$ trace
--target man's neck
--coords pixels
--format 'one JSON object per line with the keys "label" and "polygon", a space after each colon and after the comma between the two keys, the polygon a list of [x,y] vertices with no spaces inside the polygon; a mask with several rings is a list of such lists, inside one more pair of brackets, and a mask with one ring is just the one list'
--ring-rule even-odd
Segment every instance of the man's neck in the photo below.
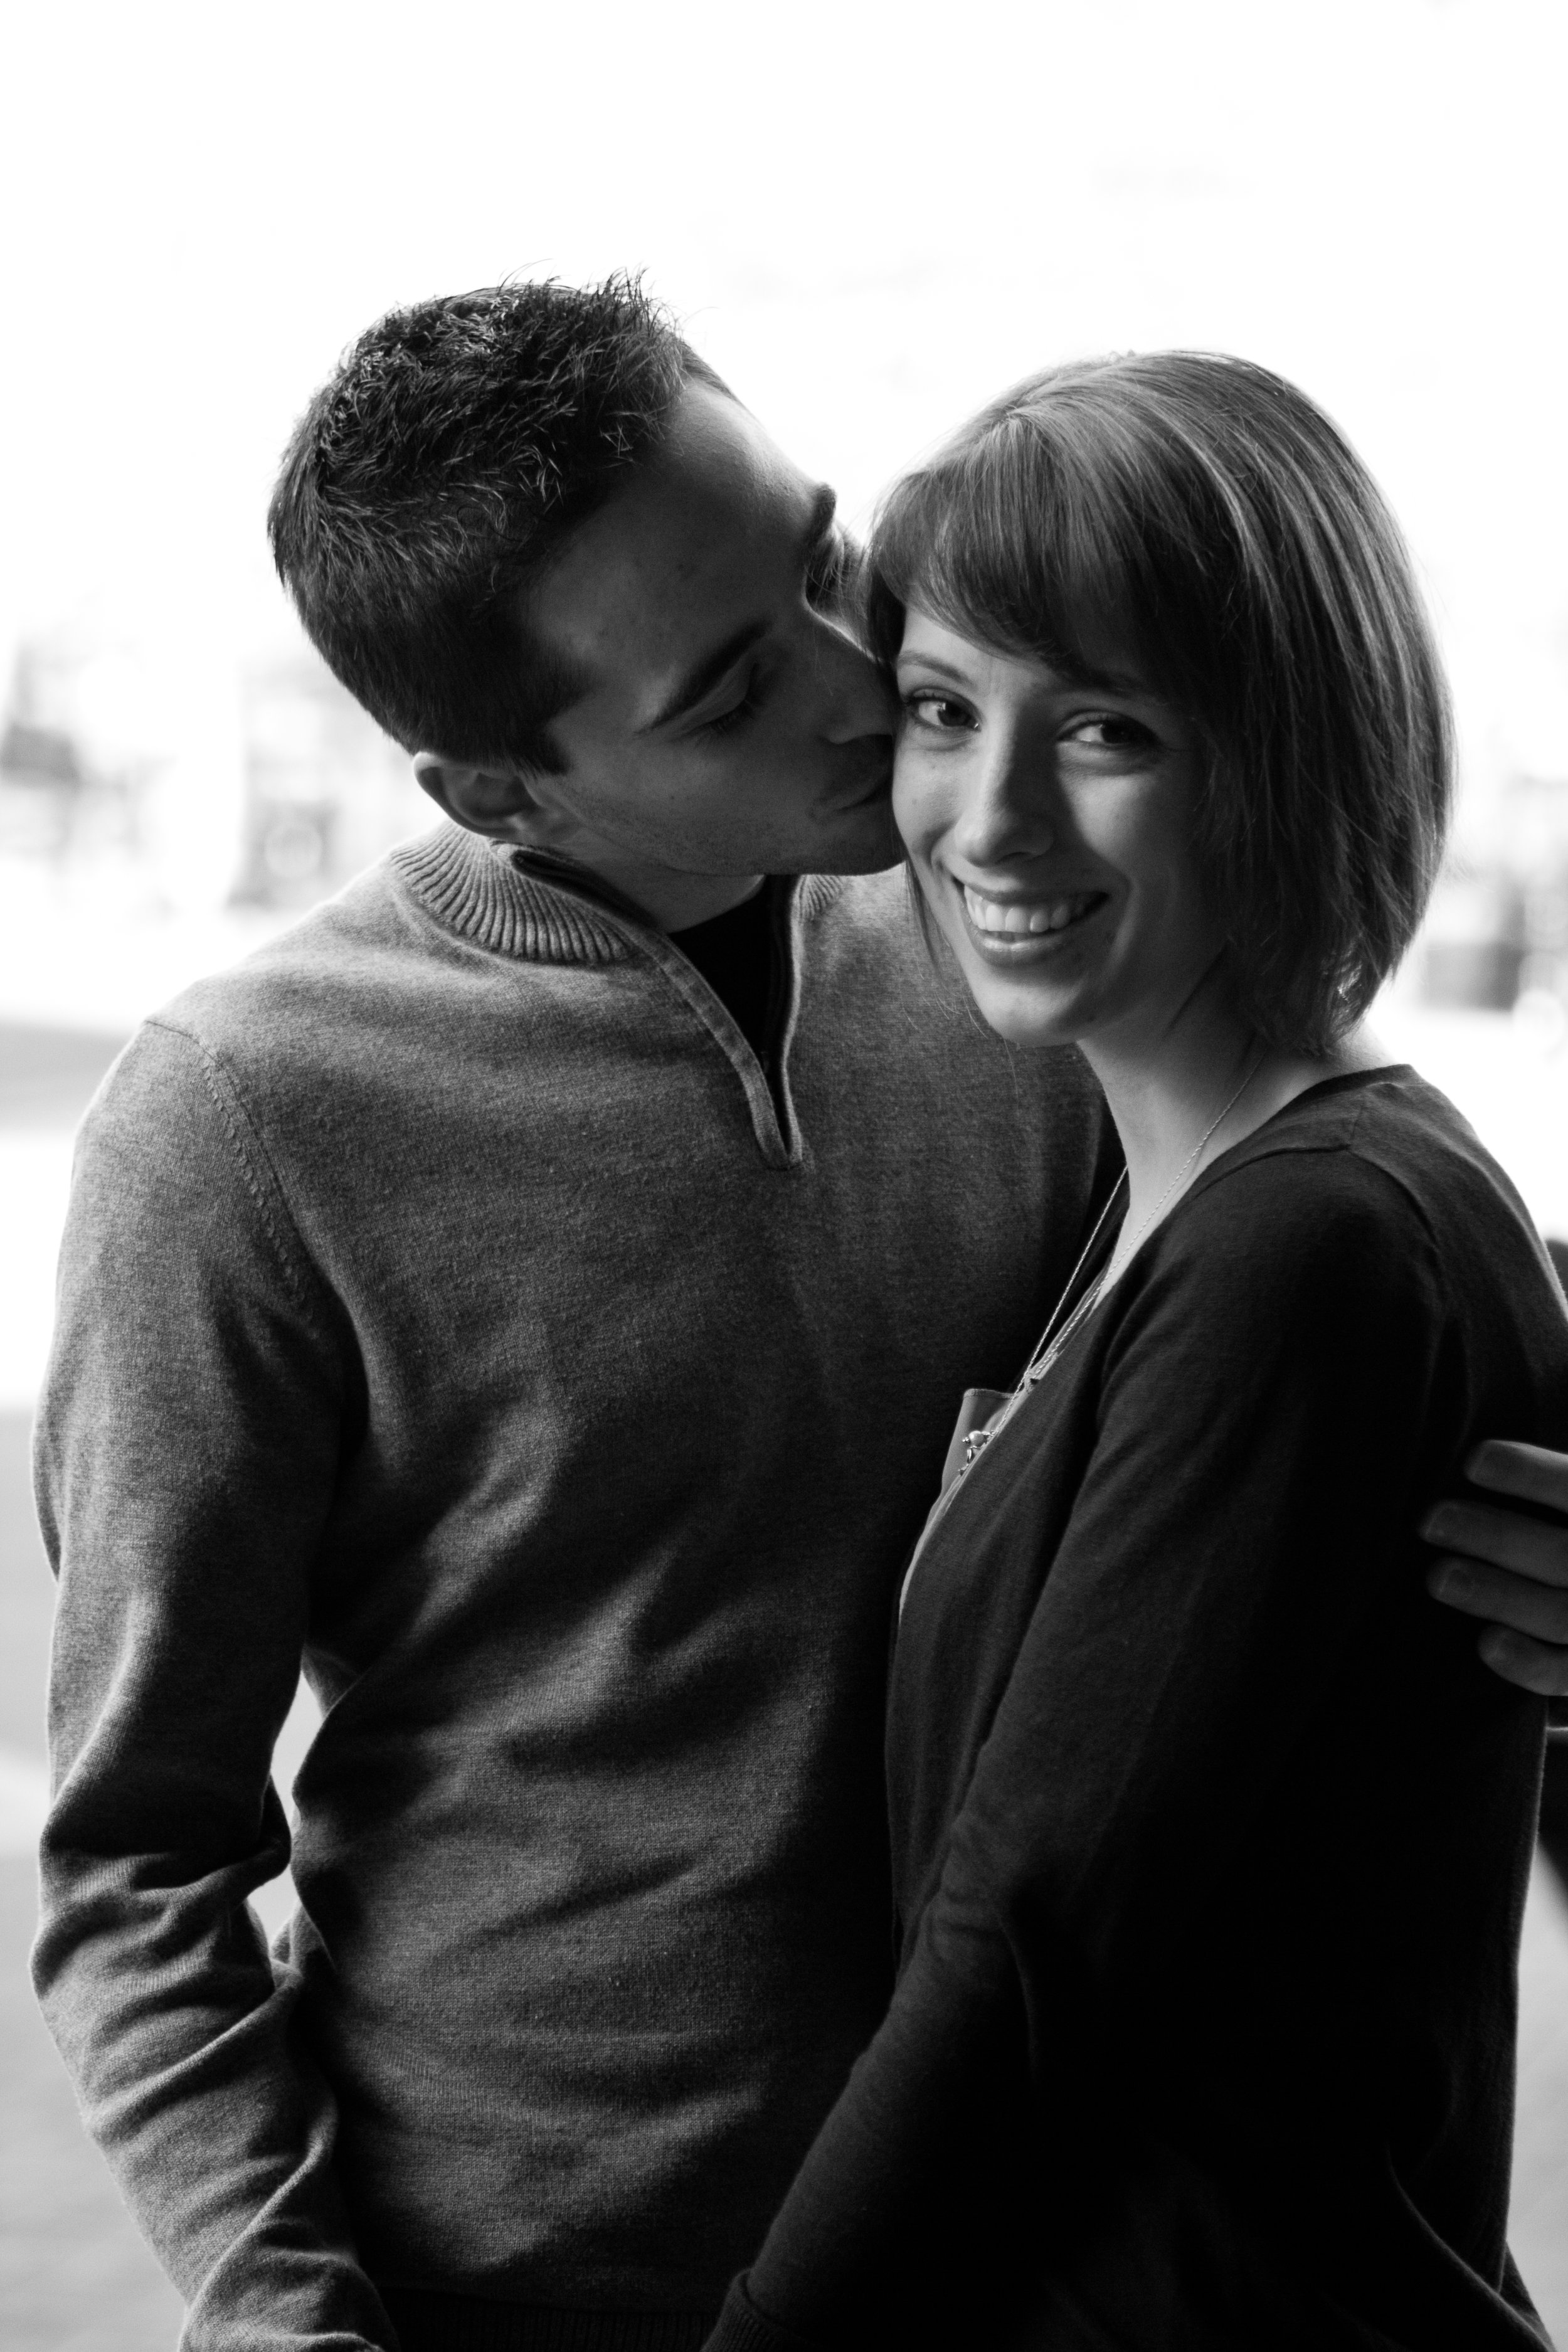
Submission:
{"label": "man's neck", "polygon": [[647,894],[637,898],[658,928],[670,934],[686,930],[721,916],[755,896],[763,887],[764,876],[743,877],[672,877],[674,887],[658,891],[656,905]]}
{"label": "man's neck", "polygon": [[641,910],[654,928],[670,934],[682,931],[722,915],[752,897],[762,887],[765,877],[688,874],[613,853],[584,856],[577,849],[566,850],[554,845],[520,840],[510,845],[568,869],[574,868]]}

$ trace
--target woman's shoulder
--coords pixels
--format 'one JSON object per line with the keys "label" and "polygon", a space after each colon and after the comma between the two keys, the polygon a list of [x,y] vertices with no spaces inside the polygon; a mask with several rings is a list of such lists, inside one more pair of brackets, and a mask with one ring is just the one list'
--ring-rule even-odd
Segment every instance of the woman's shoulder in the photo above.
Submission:
{"label": "woman's shoulder", "polygon": [[1330,1275],[1381,1286],[1436,1276],[1447,1294],[1468,1275],[1492,1280],[1500,1271],[1554,1289],[1541,1241],[1512,1182],[1450,1100],[1406,1065],[1338,1076],[1309,1089],[1212,1165],[1190,1195],[1186,1234],[1171,1232],[1173,1250],[1210,1252],[1222,1235],[1231,1248],[1301,1280]]}
{"label": "woman's shoulder", "polygon": [[1300,1191],[1323,1198],[1387,1199],[1393,1214],[1396,1200],[1418,1215],[1439,1218],[1456,1202],[1487,1200],[1494,1215],[1529,1226],[1528,1213],[1510,1180],[1451,1101],[1407,1064],[1342,1074],[1305,1090],[1212,1166],[1202,1181],[1206,1187],[1246,1173],[1252,1187]]}
{"label": "woman's shoulder", "polygon": [[1543,1247],[1514,1188],[1455,1108],[1410,1069],[1368,1073],[1310,1090],[1213,1164],[1117,1284],[1102,1332],[1099,1375],[1104,1382],[1156,1382],[1186,1427],[1208,1413],[1244,1421],[1261,1402],[1294,1393],[1310,1412],[1341,1391],[1394,1412],[1400,1395],[1425,1396],[1440,1363],[1456,1429],[1500,1430],[1541,1443],[1558,1443],[1568,1403],[1568,1315]]}

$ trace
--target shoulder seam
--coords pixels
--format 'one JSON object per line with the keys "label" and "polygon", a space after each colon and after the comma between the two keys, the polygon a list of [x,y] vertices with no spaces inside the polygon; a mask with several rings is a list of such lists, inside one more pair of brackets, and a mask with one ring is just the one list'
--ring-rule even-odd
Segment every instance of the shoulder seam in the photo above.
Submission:
{"label": "shoulder seam", "polygon": [[[145,1025],[184,1042],[196,1056],[204,1085],[225,1131],[237,1169],[296,1305],[313,1317],[320,1318],[320,1300],[314,1294],[322,1282],[299,1234],[282,1186],[237,1084],[214,1052],[195,1033],[163,1016],[153,1016]],[[256,1169],[258,1161],[289,1230],[286,1241]]]}
{"label": "shoulder seam", "polygon": [[1348,1132],[1328,1140],[1293,1143],[1285,1138],[1273,1139],[1261,1149],[1219,1172],[1217,1178],[1209,1171],[1211,1181],[1202,1190],[1217,1189],[1226,1179],[1241,1175],[1247,1168],[1300,1156],[1346,1155],[1374,1173],[1378,1180],[1399,1198],[1405,1211],[1418,1225],[1429,1246],[1435,1249],[1437,1243],[1423,1204],[1400,1175],[1362,1147],[1355,1137],[1363,1118],[1363,1105],[1354,1108]]}

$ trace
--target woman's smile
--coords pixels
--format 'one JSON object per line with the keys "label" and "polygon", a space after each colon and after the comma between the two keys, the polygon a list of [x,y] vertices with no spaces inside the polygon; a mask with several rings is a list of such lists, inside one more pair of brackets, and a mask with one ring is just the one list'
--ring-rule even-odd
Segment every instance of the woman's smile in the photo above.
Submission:
{"label": "woman's smile", "polygon": [[1086,924],[1110,904],[1110,895],[1102,890],[1024,896],[1016,891],[998,892],[954,877],[964,916],[977,952],[1002,966],[1041,961],[1059,953],[1081,933]]}

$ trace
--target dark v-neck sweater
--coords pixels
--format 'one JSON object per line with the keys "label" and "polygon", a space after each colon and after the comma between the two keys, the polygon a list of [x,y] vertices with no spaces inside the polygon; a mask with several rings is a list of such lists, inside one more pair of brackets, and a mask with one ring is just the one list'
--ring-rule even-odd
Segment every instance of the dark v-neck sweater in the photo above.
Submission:
{"label": "dark v-neck sweater", "polygon": [[980,1454],[920,1553],[898,1637],[887,1752],[903,1950],[899,1990],[712,2342],[729,2352],[932,2341],[1071,2351],[1521,2352],[1541,2341],[1506,2251],[1517,1939],[1531,1844],[1544,1709],[1481,1666],[1468,1624],[1430,1606],[1415,1525],[1483,1434],[1568,1444],[1568,1320],[1541,1246],[1511,1187],[1448,1104],[1406,1069],[1347,1076],[1312,1089],[1215,1164],[1147,1244],[1023,1407]]}
{"label": "dark v-neck sweater", "polygon": [[[402,850],[245,965],[194,989],[139,1033],[90,1112],[79,1144],[37,1458],[43,1523],[61,1589],[50,1707],[57,1794],[45,1841],[37,1984],[89,2118],[142,2225],[191,2304],[191,2351],[394,2352],[386,2291],[405,2342],[667,2352],[702,2333],[886,2001],[890,1966],[880,1731],[889,1603],[965,1384],[1007,1378],[1071,1261],[1104,1132],[1094,1090],[1076,1055],[1019,1060],[978,1030],[954,982],[930,968],[895,877],[777,885],[785,985],[770,1072],[687,955],[630,911],[446,828]],[[289,1851],[268,1767],[302,1656],[326,1717],[298,1780],[292,1864],[303,1907],[270,1961],[244,1900]]]}

